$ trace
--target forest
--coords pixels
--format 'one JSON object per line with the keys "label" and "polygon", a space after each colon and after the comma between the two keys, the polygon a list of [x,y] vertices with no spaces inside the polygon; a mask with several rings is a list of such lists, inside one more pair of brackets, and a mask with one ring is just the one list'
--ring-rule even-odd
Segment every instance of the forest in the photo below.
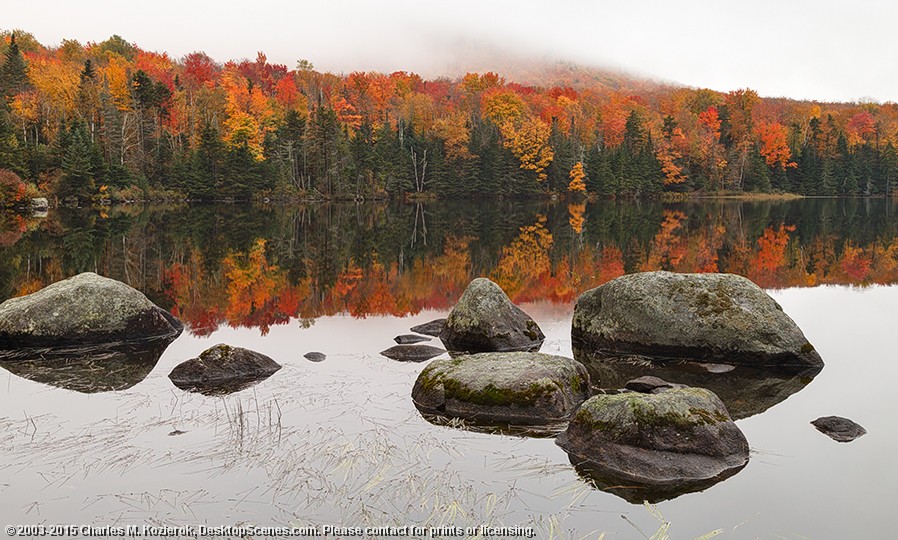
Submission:
{"label": "forest", "polygon": [[791,193],[812,196],[886,196],[894,193],[898,170],[898,103],[828,103],[761,97],[750,88],[723,92],[662,84],[560,64],[517,82],[493,72],[427,80],[411,72],[322,74],[307,60],[298,60],[294,68],[269,62],[261,51],[254,59],[219,63],[200,51],[175,60],[165,53],[146,51],[116,35],[97,44],[66,40],[56,46],[44,46],[26,31],[0,32],[0,206],[14,206],[39,195],[77,204],[141,200],[230,200],[447,199],[479,196],[498,197],[630,198],[693,193],[752,192]]}

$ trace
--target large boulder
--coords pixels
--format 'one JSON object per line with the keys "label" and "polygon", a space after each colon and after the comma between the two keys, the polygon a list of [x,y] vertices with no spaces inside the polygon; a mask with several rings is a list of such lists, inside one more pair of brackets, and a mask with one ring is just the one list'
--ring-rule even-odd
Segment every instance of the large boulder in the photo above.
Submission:
{"label": "large boulder", "polygon": [[512,303],[502,289],[495,283],[485,278],[477,278],[470,283],[447,318],[445,325],[439,336],[448,350],[470,353],[500,351],[537,351],[546,337],[532,318]]}
{"label": "large boulder", "polygon": [[566,431],[557,438],[558,444],[568,452],[572,462],[593,472],[607,484],[628,485],[657,489],[666,494],[688,491],[697,486],[705,486],[740,470],[749,460],[749,446],[743,434],[730,418],[725,406],[712,392],[702,388],[679,387],[669,388],[657,387],[650,393],[624,391],[614,394],[599,394],[584,402],[575,413]]}
{"label": "large boulder", "polygon": [[175,367],[168,376],[178,388],[210,395],[228,394],[247,388],[267,378],[283,367],[269,357],[255,351],[223,344],[218,344],[201,353],[199,357],[188,360]]}
{"label": "large boulder", "polygon": [[574,311],[572,326],[572,339],[577,347],[619,354],[636,354],[654,357],[683,358],[760,366],[823,366],[823,361],[792,319],[784,313],[780,305],[748,279],[733,274],[681,274],[660,271],[625,275],[584,293],[578,298]]}
{"label": "large boulder", "polygon": [[412,391],[413,402],[422,412],[487,424],[547,425],[567,420],[576,408],[589,394],[589,377],[585,367],[572,359],[539,353],[519,352],[505,352],[468,355],[434,361],[419,374]]}
{"label": "large boulder", "polygon": [[52,284],[32,294],[7,300],[0,305],[0,351],[25,347],[49,347],[85,344],[128,342],[154,338],[170,338],[179,335],[184,325],[168,312],[156,306],[140,292],[123,283],[88,272]]}

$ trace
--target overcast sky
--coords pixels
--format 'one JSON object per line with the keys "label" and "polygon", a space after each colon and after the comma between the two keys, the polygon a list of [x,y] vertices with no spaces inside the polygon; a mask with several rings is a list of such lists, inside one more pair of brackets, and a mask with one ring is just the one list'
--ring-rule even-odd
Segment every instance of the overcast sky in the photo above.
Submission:
{"label": "overcast sky", "polygon": [[159,0],[135,3],[100,0],[45,0],[35,2],[5,0],[0,12],[0,29],[25,29],[46,45],[56,45],[64,38],[98,42],[116,33],[146,49],[168,52],[176,58],[200,49],[219,61],[253,57],[263,50],[271,61],[294,66],[298,58],[311,60],[317,69],[344,72],[359,70],[409,70],[433,77],[453,65],[465,65],[465,56],[484,49],[509,51],[533,60],[565,60],[600,67],[608,67],[693,86],[724,90],[749,87],[766,96],[784,96],[801,99],[898,101],[898,8],[894,2],[865,0],[849,2],[774,0],[654,0],[608,1],[454,0],[450,2],[419,0],[350,1],[248,0]]}

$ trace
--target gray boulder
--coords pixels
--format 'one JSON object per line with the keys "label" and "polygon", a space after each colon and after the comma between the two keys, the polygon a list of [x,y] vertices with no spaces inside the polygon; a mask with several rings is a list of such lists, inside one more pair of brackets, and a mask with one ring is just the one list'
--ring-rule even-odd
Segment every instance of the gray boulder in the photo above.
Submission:
{"label": "gray boulder", "polygon": [[312,362],[321,362],[326,359],[326,355],[323,353],[315,351],[306,353],[302,356],[306,359]]}
{"label": "gray boulder", "polygon": [[828,416],[819,418],[811,422],[817,430],[838,442],[849,442],[867,433],[865,428],[851,420],[846,418],[835,416]]}
{"label": "gray boulder", "polygon": [[262,381],[281,369],[280,365],[269,357],[255,351],[223,344],[218,344],[201,353],[199,357],[188,360],[175,367],[168,376],[176,386],[184,390],[195,391],[209,395],[227,394],[241,390]]}
{"label": "gray boulder", "polygon": [[657,488],[666,494],[688,491],[696,486],[705,486],[740,470],[749,460],[749,446],[743,434],[730,418],[725,406],[713,393],[705,389],[684,387],[667,389],[656,387],[652,393],[625,391],[615,394],[599,394],[584,402],[573,416],[566,431],[557,438],[558,444],[568,452],[572,462],[597,472],[604,484],[630,485]]}
{"label": "gray boulder", "polygon": [[637,354],[655,357],[678,358],[760,366],[823,366],[823,361],[795,323],[770,296],[747,278],[730,274],[682,274],[666,272],[648,272],[622,276],[583,294],[577,299],[572,322],[572,339],[577,347],[620,354]]}
{"label": "gray boulder", "polygon": [[545,338],[543,333],[535,321],[518,307],[514,305],[498,285],[486,278],[477,278],[470,283],[456,305],[450,313],[439,337],[450,351],[468,352],[517,351],[537,351]]}
{"label": "gray boulder", "polygon": [[421,412],[483,423],[493,423],[531,425],[546,425],[566,420],[589,394],[589,377],[585,367],[572,359],[539,353],[519,352],[483,353],[435,361],[421,372],[414,385],[412,392],[413,401]]}
{"label": "gray boulder", "polygon": [[28,347],[48,347],[87,344],[127,342],[153,338],[170,338],[179,335],[184,325],[168,312],[156,306],[140,292],[123,283],[88,272],[52,284],[32,294],[7,300],[0,305],[0,350]]}
{"label": "gray boulder", "polygon": [[422,342],[431,341],[431,338],[425,337],[421,335],[409,334],[405,334],[394,337],[394,341],[398,344],[413,344]]}

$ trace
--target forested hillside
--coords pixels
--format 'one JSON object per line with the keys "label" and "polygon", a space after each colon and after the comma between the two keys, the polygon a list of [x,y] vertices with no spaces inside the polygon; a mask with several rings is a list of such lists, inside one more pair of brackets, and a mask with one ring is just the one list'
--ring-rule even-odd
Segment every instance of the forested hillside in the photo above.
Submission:
{"label": "forested hillside", "polygon": [[210,200],[274,197],[338,199],[343,198],[428,197],[584,195],[603,197],[646,197],[668,192],[775,191],[814,195],[883,195],[893,192],[898,173],[898,106],[894,103],[825,103],[763,98],[749,88],[722,92],[608,78],[590,70],[535,70],[545,81],[513,82],[494,72],[428,80],[407,72],[334,74],[317,72],[308,60],[293,67],[269,63],[265,56],[220,64],[199,51],[176,60],[163,53],[146,51],[116,35],[97,44],[66,41],[55,47],[41,45],[28,32],[6,32],[0,40],[0,206],[40,194],[81,200],[175,198]]}

